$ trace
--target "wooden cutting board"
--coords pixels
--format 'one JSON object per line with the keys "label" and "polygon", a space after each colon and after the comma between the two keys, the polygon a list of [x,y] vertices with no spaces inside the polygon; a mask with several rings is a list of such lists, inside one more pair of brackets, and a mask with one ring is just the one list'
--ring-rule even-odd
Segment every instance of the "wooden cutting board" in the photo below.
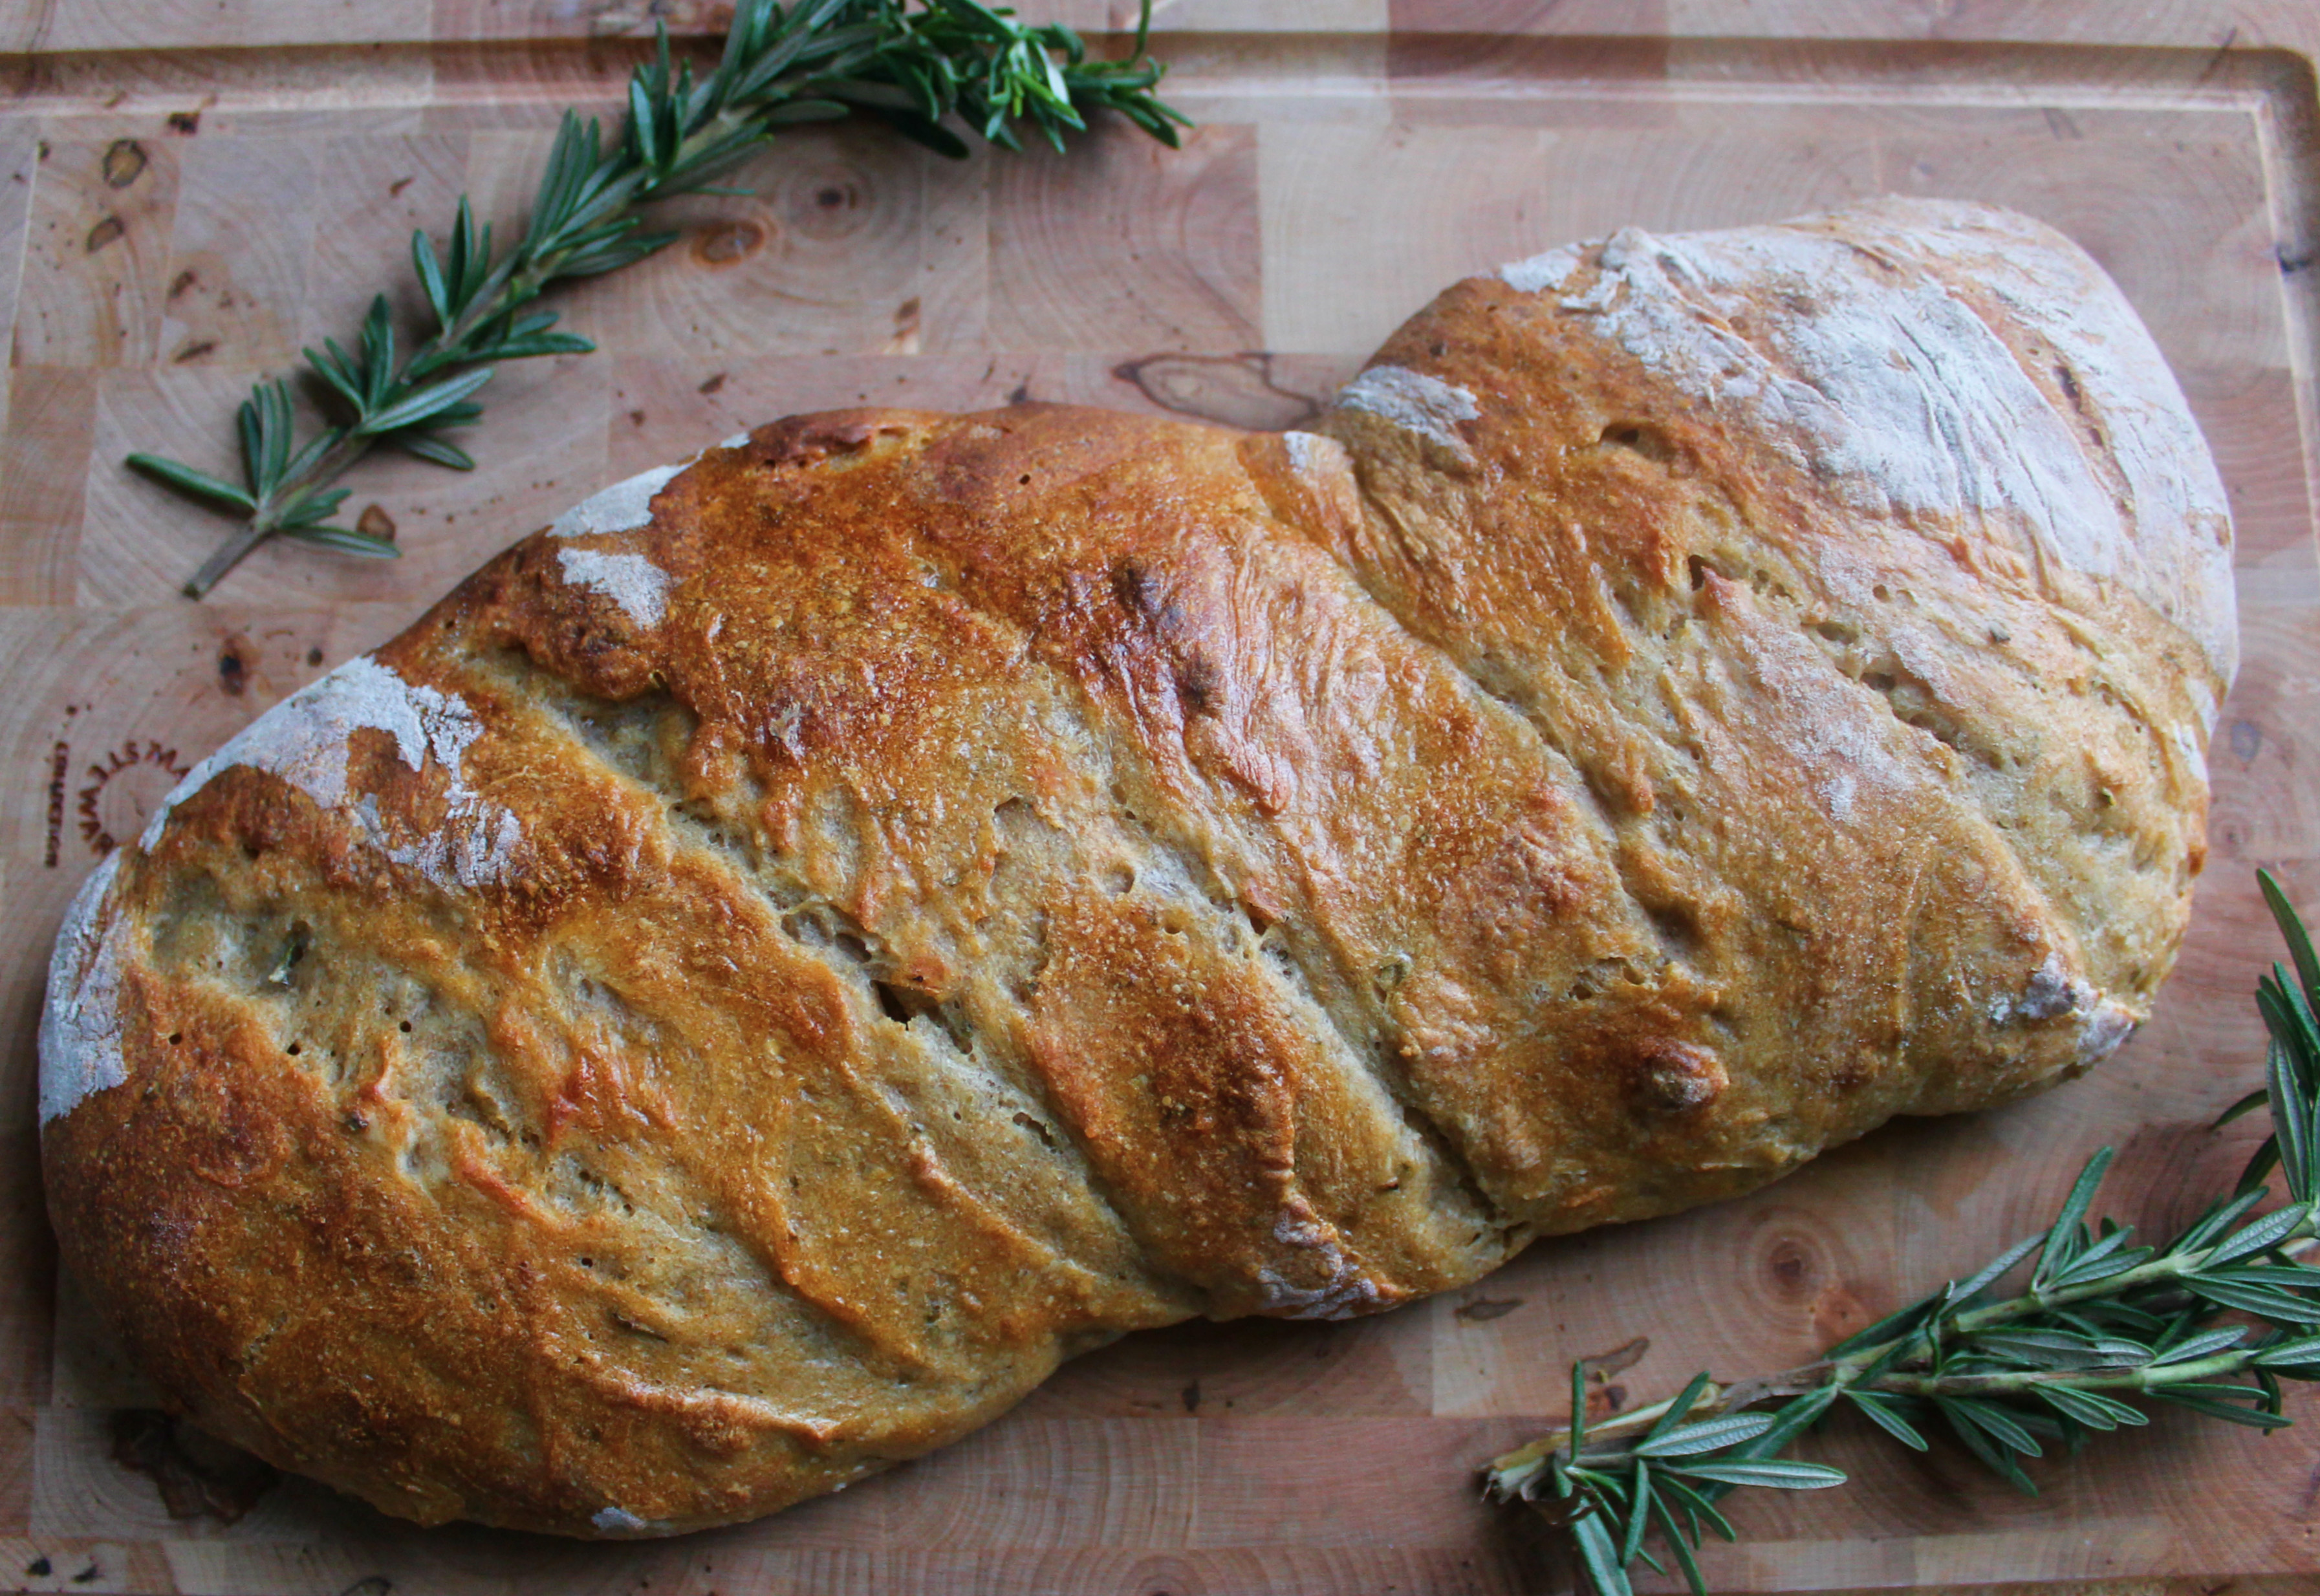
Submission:
{"label": "wooden cutting board", "polygon": [[[358,472],[349,512],[391,522],[406,557],[388,567],[267,549],[199,605],[175,591],[223,527],[119,467],[140,447],[227,472],[231,404],[304,343],[349,332],[374,286],[403,277],[409,229],[443,226],[461,189],[515,217],[562,104],[609,104],[648,12],[697,29],[711,9],[622,0],[1,3],[0,67],[0,319],[14,330],[0,444],[0,1586],[94,1591],[462,1591],[1491,1592],[1560,1589],[1566,1575],[1534,1534],[1477,1504],[1471,1469],[1561,1412],[1567,1360],[1596,1355],[1603,1404],[1653,1400],[1702,1366],[1733,1375],[1786,1365],[2039,1225],[2092,1147],[2118,1145],[2116,1211],[2161,1227],[2235,1171],[2255,1133],[2201,1127],[2261,1075],[2252,979],[2276,950],[2252,884],[2261,863],[2320,910],[2320,581],[2313,540],[2315,55],[2320,10],[2306,4],[1454,4],[1454,0],[1187,0],[1163,9],[1174,97],[1202,123],[1179,155],[1107,127],[1075,153],[942,162],[869,131],[801,131],[745,174],[757,197],[689,203],[676,248],[562,302],[603,352],[498,376],[471,477],[385,460]],[[1278,427],[1307,414],[1392,325],[1456,277],[1622,223],[1692,228],[1770,219],[1885,190],[1998,200],[2056,222],[2104,260],[2158,335],[2220,459],[2238,520],[2244,667],[2215,740],[2213,852],[2184,958],[2152,1025],[2094,1077],[2007,1111],[1890,1128],[1744,1202],[1543,1246],[1477,1288],[1360,1324],[1196,1327],[1135,1338],[1073,1366],[1011,1417],[951,1451],[760,1525],[668,1543],[590,1547],[466,1529],[420,1533],[169,1433],[56,1272],[37,1180],[33,1035],[47,947],[68,891],[197,757],[324,667],[382,639],[501,545],[608,481],[782,413],[872,399],[960,408],[1030,394]],[[2014,1496],[1946,1447],[1921,1460],[1840,1426],[1806,1448],[1853,1472],[1848,1490],[1740,1504],[1745,1544],[1708,1559],[1719,1589],[1790,1591],[2132,1576],[2308,1575],[2320,1571],[2320,1406],[2297,1399],[2298,1428],[2274,1437],[2170,1417]],[[1066,19],[1103,29],[1103,0],[1074,0]]]}

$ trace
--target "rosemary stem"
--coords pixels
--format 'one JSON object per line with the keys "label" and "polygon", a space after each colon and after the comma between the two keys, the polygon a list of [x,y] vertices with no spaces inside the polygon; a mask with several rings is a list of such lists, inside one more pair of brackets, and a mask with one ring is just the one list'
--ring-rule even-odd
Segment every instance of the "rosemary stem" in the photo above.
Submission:
{"label": "rosemary stem", "polygon": [[[405,360],[396,374],[399,384],[419,373],[454,368],[462,364],[458,353],[485,327],[535,299],[557,277],[573,251],[552,247],[531,253],[526,241],[495,266],[481,291]],[[728,108],[715,113],[680,144],[677,165],[749,123],[754,118]],[[621,203],[603,212],[592,212],[587,219],[593,226],[619,220],[662,196],[657,183],[639,182]],[[367,451],[358,449],[324,473],[320,460],[306,487],[319,486]],[[616,156],[608,158],[599,169],[617,164]]]}
{"label": "rosemary stem", "polygon": [[[1648,1429],[1674,1405],[1673,1398],[1641,1408],[1634,1409],[1590,1425],[1586,1433],[1590,1439]],[[1557,1430],[1492,1462],[1493,1472],[1503,1472],[1532,1465],[1543,1465],[1553,1454],[1567,1446],[1571,1432],[1567,1429]],[[1710,1384],[1693,1404],[1693,1411],[1705,1416],[1722,1410],[1725,1390]]]}
{"label": "rosemary stem", "polygon": [[[2176,1281],[2204,1267],[2218,1247],[2184,1254],[2166,1254],[2129,1270],[2075,1287],[2034,1292],[1958,1315],[1954,1324],[1964,1334],[2076,1302],[2116,1296],[2143,1287]],[[2281,1238],[2277,1249],[2292,1256],[2310,1249],[2320,1232],[2315,1214],[2308,1214]],[[1862,1348],[1845,1361],[1871,1362],[1880,1349]]]}
{"label": "rosemary stem", "polygon": [[[1534,1476],[1554,1453],[1566,1446],[1570,1433],[1568,1428],[1553,1432],[1494,1459],[1489,1466],[1491,1475],[1511,1482]],[[1590,1428],[1590,1436],[1627,1432],[1653,1424],[1674,1404],[1672,1398],[1647,1407],[1633,1410]],[[1705,1410],[1712,1407],[1715,1396],[1705,1392],[1696,1407]]]}
{"label": "rosemary stem", "polygon": [[525,259],[521,244],[494,268],[483,288],[452,320],[416,350],[397,376],[429,367],[430,358],[453,354],[447,365],[459,364],[454,352],[467,343],[485,325],[539,296],[554,277],[568,251]]}
{"label": "rosemary stem", "polygon": [[435,430],[476,421],[484,407],[471,398],[503,360],[591,351],[592,342],[524,308],[561,281],[614,271],[649,256],[677,235],[645,228],[648,207],[680,194],[721,192],[713,180],[788,127],[867,113],[947,155],[965,156],[969,146],[947,124],[956,121],[998,148],[1020,149],[1020,130],[1042,134],[1058,151],[1092,110],[1114,111],[1172,148],[1187,120],[1152,94],[1165,68],[1144,57],[1151,0],[1141,3],[1135,58],[1124,62],[1091,60],[1069,27],[1018,23],[1010,10],[953,0],[819,0],[812,5],[738,0],[721,59],[701,76],[660,37],[657,55],[630,73],[622,111],[608,141],[599,122],[566,112],[524,229],[497,252],[463,195],[447,253],[423,231],[412,235],[412,256],[437,328],[399,358],[390,297],[379,294],[351,351],[329,340],[305,355],[340,422],[302,439],[288,381],[261,380],[240,410],[245,487],[179,461],[140,452],[124,463],[186,495],[245,516],[184,588],[200,598],[252,549],[277,534],[374,558],[396,552],[387,541],[328,521],[349,494],[330,485],[386,437],[447,467],[472,468],[472,458]]}
{"label": "rosemary stem", "polygon": [[235,529],[226,540],[217,547],[182,589],[186,595],[198,600],[236,567],[240,561],[273,533],[274,528],[254,516]]}
{"label": "rosemary stem", "polygon": [[[2153,1366],[2043,1371],[1983,1374],[1880,1374],[1856,1381],[1833,1379],[1828,1383],[1858,1384],[1862,1390],[1909,1396],[1984,1396],[2032,1393],[2043,1386],[2083,1391],[2152,1391],[2239,1373],[2252,1365],[2257,1348],[2236,1348],[2201,1358]],[[1631,1449],[1599,1449],[1585,1447],[1580,1459],[1590,1469],[1613,1470],[1633,1464],[1638,1455]],[[1704,1418],[1722,1410],[1703,1401],[1691,1410]]]}
{"label": "rosemary stem", "polygon": [[2170,1364],[2125,1368],[2043,1371],[1980,1374],[1881,1374],[1860,1383],[1864,1390],[1912,1395],[1977,1395],[2030,1392],[2043,1386],[2098,1391],[2143,1391],[2191,1383],[2243,1371],[2252,1364],[2256,1349],[2235,1348],[2204,1357]]}
{"label": "rosemary stem", "polygon": [[[2058,1308],[2103,1298],[2113,1298],[2143,1288],[2179,1281],[2206,1265],[2219,1246],[2194,1252],[2165,1255],[2132,1268],[2076,1287],[2028,1292],[2017,1297],[1959,1314],[1953,1322],[1958,1333],[1969,1334]],[[1807,1365],[1769,1378],[1768,1384],[1774,1386],[1823,1369],[1860,1371],[1879,1362],[1897,1345],[1925,1338],[1923,1330],[1911,1330],[1907,1335],[1862,1347],[1840,1358]],[[2276,1249],[2293,1257],[2309,1250],[2320,1236],[2320,1222],[2310,1213],[2282,1238]],[[1870,1389],[1882,1388],[1871,1381]]]}
{"label": "rosemary stem", "polygon": [[186,596],[200,599],[252,550],[281,529],[279,518],[286,506],[295,504],[308,494],[338,476],[368,452],[376,440],[349,434],[322,452],[304,471],[285,479],[260,502],[249,519],[213,553],[184,587]]}

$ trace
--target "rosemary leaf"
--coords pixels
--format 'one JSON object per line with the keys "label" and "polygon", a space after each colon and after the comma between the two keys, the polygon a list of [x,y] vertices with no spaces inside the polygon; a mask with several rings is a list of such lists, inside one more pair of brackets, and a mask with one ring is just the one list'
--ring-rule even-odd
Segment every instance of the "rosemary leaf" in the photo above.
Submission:
{"label": "rosemary leaf", "polygon": [[2215,1419],[2267,1430],[2288,1426],[2291,1420],[2260,1408],[2252,1410],[2211,1393],[2225,1391],[2237,1392],[2260,1400],[2263,1393],[2252,1387],[2225,1387],[2153,1386],[2150,1395]]}
{"label": "rosemary leaf", "polygon": [[[2298,1202],[2278,1211],[2256,1221],[2208,1251],[2200,1266],[2210,1270],[2237,1258],[2259,1253],[2275,1246],[2298,1225],[2308,1212],[2308,1206]],[[2304,1271],[2310,1284],[2320,1285],[2320,1271]]]}
{"label": "rosemary leaf", "polygon": [[2062,1329],[2013,1329],[1983,1333],[1976,1338],[1974,1344],[2024,1366],[2057,1370],[2089,1368],[2142,1361],[2149,1356],[2149,1349],[2138,1343],[2096,1338]]}
{"label": "rosemary leaf", "polygon": [[1994,1403],[1972,1398],[1961,1396],[1938,1399],[1945,1416],[1962,1419],[2009,1449],[2033,1457],[2044,1455],[2035,1437],[2009,1412]]}
{"label": "rosemary leaf", "polygon": [[1953,1400],[1936,1398],[1935,1404],[1956,1438],[1987,1466],[2025,1495],[2038,1495],[2036,1485],[2015,1461],[2011,1452],[1990,1439],[1982,1428],[1960,1410]]}
{"label": "rosemary leaf", "polygon": [[282,527],[280,534],[313,546],[362,558],[395,558],[397,551],[393,544],[353,530],[336,527],[299,525]]}
{"label": "rosemary leaf", "polygon": [[1970,1301],[1981,1293],[2037,1250],[2045,1239],[2044,1236],[2035,1236],[2020,1240],[1957,1288],[1956,1294],[1961,1301]]}
{"label": "rosemary leaf", "polygon": [[1632,1588],[1623,1567],[1627,1560],[1612,1542],[1610,1532],[1600,1517],[1590,1517],[1572,1526],[1588,1576],[1600,1596],[1629,1596]]}
{"label": "rosemary leaf", "polygon": [[[1841,1393],[1838,1386],[1827,1385],[1790,1402],[1756,1435],[1744,1438],[1725,1455],[1726,1460],[1752,1460],[1770,1457],[1787,1446],[1799,1433],[1818,1421]],[[1686,1463],[1685,1470],[1697,1475],[1700,1471]]]}
{"label": "rosemary leaf", "polygon": [[431,434],[421,431],[409,431],[395,440],[404,450],[420,458],[449,468],[466,471],[475,469],[476,462],[464,450]]}
{"label": "rosemary leaf", "polygon": [[190,494],[208,497],[246,510],[255,509],[255,501],[248,491],[166,458],[135,452],[125,458],[128,465]]}
{"label": "rosemary leaf", "polygon": [[1708,1374],[1702,1373],[1694,1377],[1654,1424],[1645,1438],[1648,1442],[1661,1438],[1681,1423],[1711,1383]]}
{"label": "rosemary leaf", "polygon": [[1684,1426],[1634,1447],[1635,1456],[1664,1458],[1695,1455],[1754,1437],[1771,1428],[1772,1420],[1769,1416],[1750,1414]]}
{"label": "rosemary leaf", "polygon": [[1702,1480],[1727,1485],[1752,1485],[1790,1490],[1826,1489],[1846,1483],[1847,1477],[1842,1471],[1826,1465],[1783,1460],[1734,1460],[1685,1465],[1682,1471],[1686,1480]]}
{"label": "rosemary leaf", "polygon": [[2320,1366],[2320,1337],[2305,1337],[2263,1348],[2252,1359],[2254,1366],[2261,1368],[2288,1367],[2306,1365]]}
{"label": "rosemary leaf", "polygon": [[[1694,1555],[1699,1535],[1695,1527],[1688,1532],[1678,1522],[1670,1505],[1671,1498],[1676,1495],[1678,1482],[1669,1481],[1669,1490],[1654,1495],[1649,1504],[1663,1540],[1668,1545],[1693,1596],[1707,1596],[1707,1587]],[[1596,1585],[1597,1596],[1617,1596],[1626,1582],[1624,1571],[1620,1571],[1620,1586]]]}
{"label": "rosemary leaf", "polygon": [[2305,991],[2308,993],[2320,993],[2320,956],[2316,956],[2309,933],[2275,878],[2267,871],[2259,873],[2259,888],[2288,946]]}
{"label": "rosemary leaf", "polygon": [[1929,1451],[1929,1444],[1919,1431],[1902,1416],[1898,1405],[1890,1399],[1858,1390],[1849,1390],[1844,1393],[1857,1408],[1894,1438],[1919,1452]]}
{"label": "rosemary leaf", "polygon": [[355,437],[374,437],[414,427],[436,419],[451,405],[478,391],[494,373],[493,367],[485,367],[423,388],[367,416],[352,429]]}
{"label": "rosemary leaf", "polygon": [[1650,1507],[1653,1496],[1652,1472],[1648,1462],[1638,1461],[1634,1476],[1634,1500],[1629,1510],[1629,1521],[1619,1551],[1619,1563],[1622,1568],[1639,1555],[1650,1517]]}
{"label": "rosemary leaf", "polygon": [[2170,1342],[2154,1352],[2148,1360],[2150,1366],[2155,1367],[2202,1358],[2214,1352],[2237,1345],[2247,1334],[2246,1327],[2233,1327],[2192,1336],[2180,1341]]}
{"label": "rosemary leaf", "polygon": [[2052,1283],[2053,1276],[2074,1262],[2085,1245],[2080,1233],[2081,1226],[2095,1192],[2113,1157],[2113,1150],[2106,1147],[2090,1158],[2073,1185],[2046,1238],[2037,1274],[2041,1285]]}
{"label": "rosemary leaf", "polygon": [[2129,1229],[2114,1231],[2091,1246],[2050,1282],[2052,1288],[2067,1289],[2110,1277],[2137,1266],[2152,1256],[2152,1248],[2127,1248],[2124,1244],[2132,1232]]}
{"label": "rosemary leaf", "polygon": [[2225,1307],[2237,1309],[2282,1322],[2301,1326],[2320,1322],[2320,1306],[2274,1287],[2246,1283],[2228,1274],[2212,1275],[2202,1273],[2187,1273],[2181,1277],[2184,1284],[2203,1299]]}
{"label": "rosemary leaf", "polygon": [[2251,1092],[2237,1100],[2211,1123],[2208,1128],[2211,1131],[2221,1129],[2251,1112],[2264,1106],[2269,1095],[2264,1090],[2258,1089]]}
{"label": "rosemary leaf", "polygon": [[[2204,1251],[2250,1210],[2263,1201],[2268,1193],[2263,1188],[2259,1187],[2241,1192],[2218,1203],[2176,1242],[2173,1251],[2182,1252]],[[2227,1114],[2212,1124],[2210,1130],[2219,1129],[2235,1116]],[[2252,1095],[2261,1103],[2268,1094],[2261,1090]]]}
{"label": "rosemary leaf", "polygon": [[1688,1516],[1692,1519],[1692,1539],[1697,1544],[1699,1522],[1704,1522],[1728,1543],[1737,1543],[1737,1531],[1717,1507],[1711,1498],[1696,1491],[1677,1477],[1668,1475],[1663,1482],[1665,1492],[1685,1509]]}
{"label": "rosemary leaf", "polygon": [[2080,1391],[2061,1383],[2042,1383],[2033,1388],[2039,1398],[2081,1424],[2097,1430],[2107,1431],[2121,1426],[2141,1426],[2148,1423],[2147,1418],[2132,1405],[2098,1392]]}

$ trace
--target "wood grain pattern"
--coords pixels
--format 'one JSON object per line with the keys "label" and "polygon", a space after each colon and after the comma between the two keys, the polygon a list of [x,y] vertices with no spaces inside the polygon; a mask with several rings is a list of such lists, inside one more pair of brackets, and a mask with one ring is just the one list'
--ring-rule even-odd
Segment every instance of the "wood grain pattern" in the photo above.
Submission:
{"label": "wood grain pattern", "polygon": [[[2156,1227],[2237,1168],[2255,1132],[2202,1128],[2258,1075],[2261,1032],[2246,993],[2274,941],[2252,882],[2261,863],[2320,905],[2320,567],[2314,543],[2316,9],[2292,0],[1753,4],[1731,0],[1163,0],[1173,95],[1204,124],[1180,156],[1107,128],[1074,155],[943,162],[859,128],[800,131],[747,173],[753,197],[686,203],[665,256],[561,302],[603,352],[496,376],[472,477],[383,458],[349,480],[407,551],[392,568],[267,549],[199,607],[173,595],[221,525],[118,467],[138,447],[228,470],[231,404],[303,342],[340,335],[461,190],[512,221],[561,104],[606,104],[651,17],[700,33],[722,15],[708,0],[1,1],[0,68],[18,95],[0,108],[0,315],[13,336],[0,414],[0,1589],[378,1595],[391,1591],[1492,1592],[1563,1589],[1571,1573],[1534,1531],[1475,1502],[1470,1467],[1562,1411],[1568,1358],[1598,1357],[1590,1401],[1608,1410],[1662,1394],[1699,1366],[1735,1374],[1800,1359],[2036,1225],[2094,1146],[2118,1145],[2117,1207]],[[2053,221],[2102,258],[2155,331],[2217,453],[2237,517],[2244,667],[2214,741],[2213,856],[2183,960],[2152,1026],[2086,1082],[2001,1113],[1896,1125],[1740,1203],[1544,1246],[1477,1287],[1361,1324],[1201,1324],[1135,1338],[1072,1365],[1008,1419],[950,1451],[761,1524],[666,1544],[585,1547],[463,1529],[415,1533],[295,1480],[258,1490],[240,1518],[177,1517],[154,1477],[116,1462],[116,1416],[151,1405],[55,1271],[36,1179],[32,1038],[48,939],[77,880],[203,751],[327,666],[387,636],[467,569],[603,483],[781,413],[874,401],[960,409],[1035,396],[1282,427],[1310,413],[1388,329],[1456,276],[1626,222],[1675,229],[1761,220],[1886,190],[1998,200]],[[2017,1499],[1946,1451],[1917,1459],[1839,1424],[1808,1446],[1854,1474],[1848,1491],[1742,1503],[1745,1545],[1710,1556],[1717,1589],[1817,1591],[2102,1579],[2105,1596],[2281,1596],[2320,1577],[2320,1411],[2279,1437],[2163,1419]],[[1047,13],[1096,31],[1132,18],[1129,0],[1068,0]],[[193,1450],[179,1497],[218,1466]]]}

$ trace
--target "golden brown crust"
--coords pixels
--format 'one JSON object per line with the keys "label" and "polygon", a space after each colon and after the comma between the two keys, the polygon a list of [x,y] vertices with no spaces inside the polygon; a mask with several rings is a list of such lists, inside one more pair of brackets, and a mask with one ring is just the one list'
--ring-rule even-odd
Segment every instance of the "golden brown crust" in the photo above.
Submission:
{"label": "golden brown crust", "polygon": [[[2223,685],[2196,559],[2152,549],[2089,575],[1998,507],[1856,503],[1813,428],[1702,400],[1689,367],[1604,320],[1649,289],[1632,239],[1458,286],[1401,331],[1314,433],[1273,437],[1045,406],[958,417],[875,409],[793,418],[593,502],[491,563],[402,637],[278,707],[202,770],[77,907],[59,951],[43,1042],[46,1174],[65,1256],[163,1390],[219,1434],[404,1514],[604,1536],[672,1531],[764,1513],[949,1439],[995,1415],[1076,1350],[1192,1314],[1365,1312],[1477,1278],[1536,1234],[1660,1212],[1749,1188],[1890,1116],[1991,1103],[2085,1067],[2144,1013],[2180,933],[2204,818],[2203,718]],[[1671,313],[1810,374],[1777,324],[1735,331],[1706,255]],[[1888,211],[1796,231],[1869,240],[1910,295],[1941,286],[1938,251],[1909,262]],[[2040,367],[2041,402],[2107,418],[2136,395]],[[1978,304],[2025,362],[2035,315]],[[2077,430],[2114,500],[2138,479]]]}

